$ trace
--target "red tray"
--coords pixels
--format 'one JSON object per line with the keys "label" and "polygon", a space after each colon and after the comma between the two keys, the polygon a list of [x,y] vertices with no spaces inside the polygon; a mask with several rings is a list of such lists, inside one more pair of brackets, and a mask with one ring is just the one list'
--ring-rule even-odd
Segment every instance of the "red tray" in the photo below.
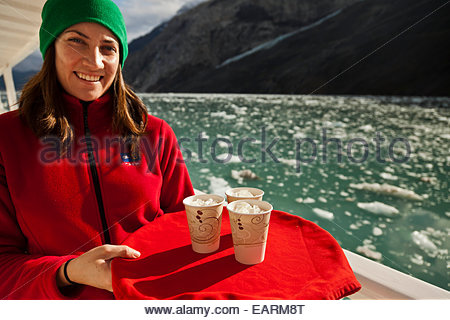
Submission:
{"label": "red tray", "polygon": [[228,212],[224,207],[220,249],[212,254],[199,254],[192,251],[185,212],[170,213],[159,218],[136,231],[123,243],[141,252],[141,257],[135,260],[118,258],[112,261],[112,276],[114,296],[118,299],[256,299],[260,300],[271,299],[339,299],[358,291],[361,287],[354,275],[342,250],[334,238],[326,231],[308,220],[277,210],[272,211],[265,259],[262,263],[255,265],[242,265],[235,260]]}

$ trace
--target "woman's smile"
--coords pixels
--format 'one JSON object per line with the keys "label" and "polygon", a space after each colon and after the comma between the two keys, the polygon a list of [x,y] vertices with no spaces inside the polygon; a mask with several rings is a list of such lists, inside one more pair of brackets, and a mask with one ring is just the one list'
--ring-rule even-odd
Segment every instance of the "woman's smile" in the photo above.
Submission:
{"label": "woman's smile", "polygon": [[103,76],[91,75],[75,71],[74,73],[79,79],[84,80],[90,82],[97,82],[103,78]]}

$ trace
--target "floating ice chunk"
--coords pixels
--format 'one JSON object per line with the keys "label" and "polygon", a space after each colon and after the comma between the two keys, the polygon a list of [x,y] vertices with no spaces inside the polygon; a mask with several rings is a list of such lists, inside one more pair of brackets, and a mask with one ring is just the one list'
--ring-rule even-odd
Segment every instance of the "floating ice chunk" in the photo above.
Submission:
{"label": "floating ice chunk", "polygon": [[434,177],[430,177],[424,176],[420,178],[421,181],[432,184],[436,184],[437,183],[437,179]]}
{"label": "floating ice chunk", "polygon": [[246,114],[247,110],[247,107],[240,107],[234,104],[231,104],[230,107],[233,108],[236,114]]}
{"label": "floating ice chunk", "polygon": [[202,131],[200,135],[202,139],[203,138],[208,139],[211,137],[207,134],[205,133],[207,132]]}
{"label": "floating ice chunk", "polygon": [[333,122],[329,121],[325,121],[323,122],[322,123],[322,127],[340,128],[342,128],[348,126],[344,123],[340,121],[335,121]]}
{"label": "floating ice chunk", "polygon": [[409,172],[406,172],[407,175],[411,177],[418,178],[422,177],[418,174],[417,173],[408,171]]}
{"label": "floating ice chunk", "polygon": [[229,146],[230,145],[226,142],[222,140],[218,140],[217,142],[218,146],[224,148],[228,148]]}
{"label": "floating ice chunk", "polygon": [[210,116],[213,117],[218,117],[229,120],[237,118],[236,117],[236,115],[230,114],[230,115],[228,114],[224,111],[220,111],[218,112],[214,112],[210,113]]}
{"label": "floating ice chunk", "polygon": [[357,206],[362,209],[367,211],[378,215],[393,216],[399,213],[399,212],[396,208],[377,201],[369,203],[357,203]]}
{"label": "floating ice chunk", "polygon": [[398,180],[398,177],[391,174],[387,172],[383,172],[379,175],[384,179],[389,180]]}
{"label": "floating ice chunk", "polygon": [[362,225],[357,223],[355,224],[350,224],[350,229],[355,230],[360,229],[358,228]]}
{"label": "floating ice chunk", "polygon": [[309,197],[305,199],[304,199],[303,203],[309,204],[310,203],[315,203],[315,200],[313,198],[309,198]]}
{"label": "floating ice chunk", "polygon": [[412,169],[412,166],[406,163],[402,163],[401,166],[404,168],[408,169]]}
{"label": "floating ice chunk", "polygon": [[320,217],[325,219],[330,220],[334,219],[334,214],[328,211],[317,208],[313,208],[313,212]]}
{"label": "floating ice chunk", "polygon": [[358,129],[359,129],[365,132],[369,132],[374,131],[374,127],[373,129],[372,125],[368,124],[369,125],[364,125],[359,127]]}
{"label": "floating ice chunk", "polygon": [[423,200],[423,197],[410,190],[408,190],[398,187],[384,183],[385,184],[371,183],[373,184],[367,183],[355,184],[351,183],[350,186],[351,188],[373,192],[381,194],[394,196],[400,198],[419,201]]}
{"label": "floating ice chunk", "polygon": [[347,127],[347,124],[343,122],[339,121],[335,121],[334,123],[333,121],[333,126],[336,127],[340,128]]}
{"label": "floating ice chunk", "polygon": [[326,203],[327,201],[327,199],[323,197],[319,197],[318,200],[321,202]]}
{"label": "floating ice chunk", "polygon": [[433,256],[437,255],[438,251],[438,250],[437,246],[433,243],[423,231],[419,232],[420,231],[413,231],[411,235],[413,242],[417,245],[423,250]]}
{"label": "floating ice chunk", "polygon": [[424,263],[423,257],[421,255],[415,254],[413,255],[415,256],[410,258],[411,262],[412,262],[418,265],[423,265]]}
{"label": "floating ice chunk", "polygon": [[294,134],[293,137],[295,139],[302,139],[307,137],[308,136],[304,133],[302,132],[298,132]]}
{"label": "floating ice chunk", "polygon": [[208,168],[203,168],[198,171],[201,173],[206,173],[210,172],[210,169]]}
{"label": "floating ice chunk", "polygon": [[340,195],[344,197],[348,197],[349,195],[350,194],[344,191],[342,191],[341,190]]}
{"label": "floating ice chunk", "polygon": [[223,163],[240,163],[241,161],[241,160],[238,156],[232,155],[231,154],[231,158],[229,153],[225,153],[217,156],[217,159],[223,161],[225,162]]}
{"label": "floating ice chunk", "polygon": [[376,227],[374,227],[372,231],[372,232],[374,236],[379,236],[383,234],[383,232],[380,228]]}
{"label": "floating ice chunk", "polygon": [[[290,159],[278,158],[278,160],[282,163],[292,166],[297,166],[297,160],[295,159]],[[304,165],[306,164],[301,164]]]}
{"label": "floating ice chunk", "polygon": [[372,248],[374,249],[376,248],[372,245],[365,245],[363,246],[358,246],[356,250],[359,253],[363,254],[369,258],[371,258],[377,260],[381,260],[382,256],[383,255],[379,252],[372,250]]}
{"label": "floating ice chunk", "polygon": [[213,194],[225,195],[225,191],[232,188],[231,187],[227,181],[222,178],[214,177],[209,177],[208,180],[210,181],[209,192]]}
{"label": "floating ice chunk", "polygon": [[300,198],[296,198],[295,201],[299,203],[303,203],[303,198],[299,197]]}
{"label": "floating ice chunk", "polygon": [[428,235],[430,235],[437,238],[441,238],[444,240],[449,235],[450,231],[450,229],[447,229],[447,233],[443,231],[439,230],[435,230],[435,229],[431,227],[427,227],[426,230],[427,231],[422,231]]}
{"label": "floating ice chunk", "polygon": [[239,171],[235,170],[231,170],[231,176],[236,180],[248,179],[250,180],[259,179],[259,178],[255,173],[248,169],[243,170]]}
{"label": "floating ice chunk", "polygon": [[420,138],[418,136],[414,135],[410,135],[408,138],[408,140],[416,142],[420,142]]}

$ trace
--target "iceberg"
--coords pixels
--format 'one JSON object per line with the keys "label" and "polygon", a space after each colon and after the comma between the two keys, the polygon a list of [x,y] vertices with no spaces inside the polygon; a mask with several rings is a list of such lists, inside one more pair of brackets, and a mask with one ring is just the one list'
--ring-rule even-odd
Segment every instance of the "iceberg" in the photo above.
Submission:
{"label": "iceberg", "polygon": [[379,227],[374,227],[372,231],[373,235],[376,236],[381,236],[383,233],[382,229],[378,228]]}
{"label": "iceberg", "polygon": [[350,187],[355,189],[373,192],[385,195],[389,195],[394,196],[400,198],[418,201],[422,201],[424,198],[421,196],[410,190],[405,189],[384,183],[385,184],[371,183],[366,183],[356,184],[350,183]]}
{"label": "iceberg", "polygon": [[398,214],[399,212],[396,208],[377,201],[369,203],[357,203],[357,206],[362,209],[375,214],[380,215],[390,216],[390,217]]}
{"label": "iceberg", "polygon": [[438,249],[437,247],[428,237],[423,231],[421,232],[417,231],[413,231],[411,235],[413,242],[418,246],[424,251],[428,253],[432,256],[434,256],[438,253]]}
{"label": "iceberg", "polygon": [[362,254],[369,258],[371,258],[375,260],[381,260],[382,258],[382,254],[379,252],[372,250],[376,247],[369,245],[365,245],[363,246],[358,246],[356,250],[357,252]]}
{"label": "iceberg", "polygon": [[318,208],[314,208],[313,211],[316,215],[320,217],[325,219],[330,220],[334,219],[334,214],[328,211],[323,210]]}
{"label": "iceberg", "polygon": [[386,172],[382,172],[380,175],[383,179],[390,180],[398,180],[398,177],[393,175],[390,173]]}
{"label": "iceberg", "polygon": [[234,179],[239,180],[240,178],[253,180],[258,179],[260,179],[255,173],[248,169],[244,169],[246,170],[237,171],[239,170],[231,170],[231,174]]}
{"label": "iceberg", "polygon": [[225,195],[225,191],[231,188],[231,187],[225,179],[218,177],[213,176],[207,178],[210,182],[210,184],[208,189],[210,193],[214,194]]}

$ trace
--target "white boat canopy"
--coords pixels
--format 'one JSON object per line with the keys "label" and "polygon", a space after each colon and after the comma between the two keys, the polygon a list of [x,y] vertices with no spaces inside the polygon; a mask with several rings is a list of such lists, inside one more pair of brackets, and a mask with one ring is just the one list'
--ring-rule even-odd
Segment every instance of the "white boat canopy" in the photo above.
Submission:
{"label": "white boat canopy", "polygon": [[[11,69],[38,48],[39,44],[39,40],[38,35],[41,22],[41,13],[45,0],[0,0],[0,74],[3,78],[5,83],[8,101],[8,106],[13,106],[17,101],[15,88]],[[0,111],[4,108],[0,98]]]}

